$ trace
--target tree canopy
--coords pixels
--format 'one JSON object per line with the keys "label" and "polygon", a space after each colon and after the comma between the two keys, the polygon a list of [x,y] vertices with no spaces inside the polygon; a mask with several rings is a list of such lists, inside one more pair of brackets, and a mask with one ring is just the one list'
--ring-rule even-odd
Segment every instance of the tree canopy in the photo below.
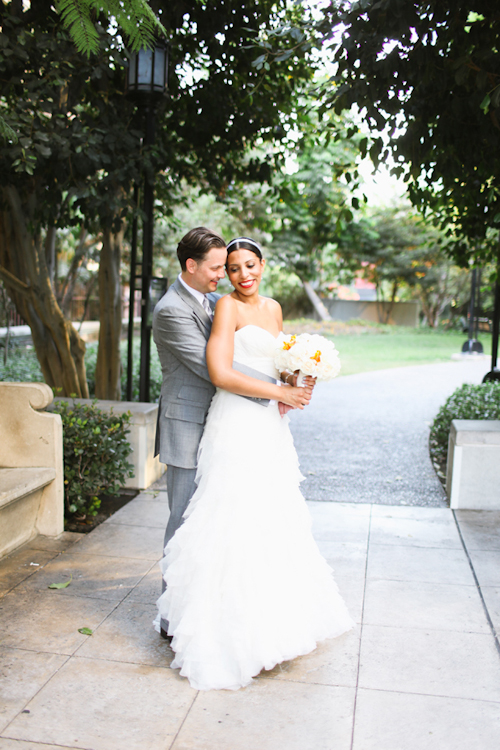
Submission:
{"label": "tree canopy", "polygon": [[458,262],[465,265],[476,258],[487,261],[498,252],[486,239],[500,227],[500,55],[500,16],[495,0],[416,0],[407,3],[401,0],[338,0],[318,9],[315,19],[293,26],[285,24],[269,31],[268,40],[261,44],[262,57],[268,65],[277,56],[275,41],[286,37],[290,49],[306,55],[312,44],[319,48],[335,73],[320,91],[324,109],[334,107],[338,113],[354,106],[370,129],[371,141],[370,155],[376,165],[392,157],[395,163],[394,172],[406,180],[411,202],[423,211],[430,209],[436,219],[458,239],[450,248]]}
{"label": "tree canopy", "polygon": [[[108,298],[116,328],[113,347],[98,348],[114,352],[113,389],[118,389],[119,361],[118,340],[121,323],[119,305],[119,263],[125,222],[134,214],[133,188],[144,172],[157,174],[158,193],[167,212],[177,198],[181,179],[203,185],[221,195],[233,179],[267,179],[281,150],[273,146],[286,136],[285,122],[293,116],[294,92],[311,78],[311,67],[302,60],[283,60],[265,78],[253,65],[247,47],[250,28],[273,22],[277,10],[272,0],[238,2],[234,0],[159,2],[154,7],[161,12],[170,47],[169,93],[157,103],[157,132],[154,147],[143,147],[143,108],[123,95],[127,54],[125,43],[112,24],[96,24],[100,50],[90,58],[79,53],[50,0],[38,0],[29,7],[17,2],[2,4],[0,47],[0,110],[18,142],[0,144],[0,274],[24,319],[29,323],[46,381],[68,393],[86,394],[83,360],[84,346],[57,303],[53,289],[54,229],[74,224],[103,233],[100,284],[110,283]],[[250,153],[251,145],[268,143],[271,147]]]}
{"label": "tree canopy", "polygon": [[[356,105],[375,137],[370,153],[376,164],[391,155],[396,163],[395,171],[407,181],[411,200],[417,207],[435,210],[447,226],[453,226],[457,234],[479,241],[485,240],[489,230],[500,228],[500,56],[500,18],[497,3],[491,0],[419,0],[409,3],[398,0],[362,0],[354,3],[342,2],[338,8],[331,5],[326,12],[330,28],[323,27],[332,58],[337,66],[334,92],[326,98],[325,106],[334,105],[338,111]],[[453,249],[459,261],[466,263],[470,253],[488,257],[492,248],[459,244]],[[338,29],[332,36],[331,27]]]}

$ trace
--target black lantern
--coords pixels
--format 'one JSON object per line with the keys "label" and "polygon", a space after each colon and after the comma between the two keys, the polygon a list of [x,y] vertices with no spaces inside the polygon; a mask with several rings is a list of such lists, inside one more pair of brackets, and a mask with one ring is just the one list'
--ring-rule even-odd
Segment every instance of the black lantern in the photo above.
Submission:
{"label": "black lantern", "polygon": [[166,46],[158,44],[154,49],[145,49],[143,48],[136,52],[131,53],[127,79],[127,94],[131,96],[142,96],[147,95],[151,96],[164,94],[167,83],[168,59],[168,50]]}
{"label": "black lantern", "polygon": [[[127,387],[127,401],[132,399],[132,369],[135,290],[140,284],[141,294],[141,334],[139,400],[149,402],[151,327],[151,311],[153,276],[154,175],[148,174],[144,176],[143,193],[143,209],[145,217],[143,224],[143,243],[141,273],[136,275],[137,251],[137,221],[134,220],[131,261],[129,321],[128,336]],[[127,77],[127,95],[140,103],[145,114],[144,148],[154,144],[155,114],[155,104],[165,92],[167,84],[168,60],[168,48],[159,42],[153,49],[142,49],[131,54]],[[135,196],[138,201],[138,192],[136,188]]]}

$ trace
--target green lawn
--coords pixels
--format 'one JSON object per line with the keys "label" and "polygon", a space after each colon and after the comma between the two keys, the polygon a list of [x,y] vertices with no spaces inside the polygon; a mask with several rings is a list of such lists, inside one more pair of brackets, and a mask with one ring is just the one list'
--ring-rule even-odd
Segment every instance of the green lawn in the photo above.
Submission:
{"label": "green lawn", "polygon": [[[339,335],[333,338],[340,353],[342,364],[341,374],[346,375],[372,370],[431,363],[450,361],[451,355],[459,352],[468,336],[456,332],[440,333],[428,332],[424,330],[399,327],[392,332],[377,334],[368,333]],[[491,336],[482,335],[480,339],[486,353],[491,353]]]}
{"label": "green lawn", "polygon": [[[340,354],[342,365],[341,375],[348,375],[366,371],[406,366],[450,361],[451,355],[460,352],[463,344],[467,339],[467,335],[456,331],[444,332],[421,328],[416,329],[405,327],[371,325],[364,328],[357,322],[354,326],[333,323],[325,325],[334,328],[332,332],[310,320],[309,325],[310,332],[316,332],[326,335],[334,341]],[[308,321],[303,320],[297,321],[286,321],[286,331],[301,332],[308,330]],[[491,354],[491,334],[481,333],[479,338],[486,354]],[[356,333],[349,332],[349,327]]]}

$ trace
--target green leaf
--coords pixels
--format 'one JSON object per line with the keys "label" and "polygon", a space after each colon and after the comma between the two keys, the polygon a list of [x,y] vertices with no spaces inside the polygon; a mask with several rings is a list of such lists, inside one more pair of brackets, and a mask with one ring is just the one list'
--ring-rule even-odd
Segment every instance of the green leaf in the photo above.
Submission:
{"label": "green leaf", "polygon": [[48,586],[49,589],[64,589],[68,587],[72,581],[72,573],[71,576],[69,580],[65,582],[55,583],[53,583],[49,585]]}
{"label": "green leaf", "polygon": [[292,50],[288,50],[275,57],[275,62],[279,62],[287,60],[293,53],[293,51]]}
{"label": "green leaf", "polygon": [[489,92],[484,98],[480,105],[480,108],[484,111],[485,115],[488,112],[491,99]]}
{"label": "green leaf", "polygon": [[93,631],[89,628],[85,627],[81,628],[79,628],[78,631],[79,633],[90,636],[93,635]]}
{"label": "green leaf", "polygon": [[266,54],[263,54],[251,62],[251,66],[254,67],[260,68],[264,62],[266,58]]}

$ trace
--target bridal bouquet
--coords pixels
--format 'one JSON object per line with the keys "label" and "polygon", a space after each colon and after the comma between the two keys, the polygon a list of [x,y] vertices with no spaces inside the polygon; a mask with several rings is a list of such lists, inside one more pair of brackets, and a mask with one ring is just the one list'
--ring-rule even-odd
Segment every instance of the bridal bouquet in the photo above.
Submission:
{"label": "bridal bouquet", "polygon": [[286,369],[293,372],[300,370],[297,385],[301,385],[305,376],[311,376],[316,378],[320,381],[329,381],[339,374],[341,366],[339,355],[334,343],[317,334],[285,335],[281,340],[275,354],[275,364],[278,370],[282,371]]}

